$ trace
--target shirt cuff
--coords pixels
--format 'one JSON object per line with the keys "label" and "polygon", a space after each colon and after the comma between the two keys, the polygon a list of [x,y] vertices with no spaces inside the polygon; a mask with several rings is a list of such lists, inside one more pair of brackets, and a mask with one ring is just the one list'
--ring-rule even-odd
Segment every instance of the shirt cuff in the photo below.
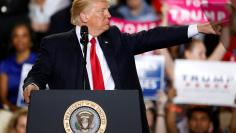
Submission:
{"label": "shirt cuff", "polygon": [[193,24],[195,25],[190,25],[188,28],[188,38],[190,38],[198,34],[199,32],[198,31],[197,24]]}
{"label": "shirt cuff", "polygon": [[35,83],[31,83],[31,85],[35,86],[38,91],[39,89],[39,88]]}

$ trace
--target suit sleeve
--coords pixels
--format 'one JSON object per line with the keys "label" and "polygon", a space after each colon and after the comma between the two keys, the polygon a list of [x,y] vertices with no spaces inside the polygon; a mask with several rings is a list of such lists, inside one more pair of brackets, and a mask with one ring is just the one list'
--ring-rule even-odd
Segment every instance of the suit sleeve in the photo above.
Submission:
{"label": "suit sleeve", "polygon": [[45,89],[47,84],[49,80],[49,78],[52,72],[52,63],[53,65],[52,54],[53,50],[54,49],[50,48],[50,44],[51,45],[47,39],[43,39],[41,45],[40,53],[38,59],[37,58],[36,62],[28,74],[27,78],[24,81],[23,89],[30,84],[34,83],[35,84],[41,89]]}
{"label": "suit sleeve", "polygon": [[133,55],[139,54],[157,49],[170,47],[173,46],[181,44],[186,43],[190,40],[188,37],[188,26],[182,26],[178,27],[157,27],[153,29],[146,31],[144,31],[134,34],[121,33],[121,36],[122,44],[124,44]]}

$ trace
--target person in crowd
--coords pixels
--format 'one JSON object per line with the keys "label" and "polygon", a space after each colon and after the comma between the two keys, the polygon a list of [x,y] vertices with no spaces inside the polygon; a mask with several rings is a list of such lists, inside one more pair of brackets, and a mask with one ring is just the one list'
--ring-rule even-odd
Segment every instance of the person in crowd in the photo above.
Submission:
{"label": "person in crowd", "polygon": [[34,64],[37,55],[33,52],[31,50],[32,43],[31,40],[31,32],[30,28],[27,24],[23,23],[20,23],[15,25],[12,31],[11,41],[14,53],[13,53],[3,60],[1,61],[0,66],[0,99],[2,104],[5,109],[9,109],[14,110],[16,109],[16,105],[18,94],[22,66],[25,62],[26,63]]}
{"label": "person in crowd", "polygon": [[31,0],[29,7],[30,7],[30,14],[29,14],[31,21],[32,27],[35,32],[47,32],[50,22],[50,17],[58,11],[67,8],[71,3],[71,1],[69,0],[35,0]]}
{"label": "person in crowd", "polygon": [[236,6],[234,4],[236,4],[236,2],[232,2],[234,3],[231,5],[230,4],[231,17],[229,26],[230,28],[230,44],[228,48],[227,52],[224,57],[224,61],[232,61],[236,62]]}
{"label": "person in crowd", "polygon": [[146,112],[148,124],[150,131],[150,133],[167,133],[166,120],[165,121],[166,113],[165,108],[168,98],[165,93],[164,90],[159,90],[157,94],[157,98],[156,101],[146,100],[145,99]]}
{"label": "person in crowd", "polygon": [[176,91],[173,87],[168,90],[168,102],[166,105],[166,110],[167,114],[166,121],[167,125],[168,133],[220,133],[224,130],[229,132],[230,133],[235,133],[236,131],[235,125],[236,123],[236,108],[232,107],[231,109],[232,111],[232,115],[231,120],[229,126],[227,130],[223,129],[219,129],[219,127],[214,127],[214,119],[213,108],[209,106],[205,105],[189,105],[185,107],[187,119],[185,119],[186,125],[181,127],[183,128],[182,129],[177,126],[179,125],[176,124],[178,112],[181,112],[178,110],[182,110],[177,105],[173,103],[173,99],[176,95]]}
{"label": "person in crowd", "polygon": [[13,114],[12,112],[7,110],[1,109],[0,110],[0,123],[1,121],[0,128],[0,133],[5,133],[5,130]]}
{"label": "person in crowd", "polygon": [[147,4],[144,0],[126,0],[126,4],[123,5],[118,8],[118,12],[124,17],[124,19],[132,21],[144,22],[145,21],[156,21],[161,19],[156,15],[155,11],[151,8],[151,6]]}
{"label": "person in crowd", "polygon": [[6,129],[6,132],[4,133],[26,133],[27,116],[28,110],[24,108],[20,109],[15,112],[10,120]]}
{"label": "person in crowd", "polygon": [[156,112],[154,104],[151,100],[147,100],[145,101],[146,113],[147,118],[149,129],[150,129],[150,133],[154,133],[155,129],[156,117]]}
{"label": "person in crowd", "polygon": [[[184,45],[185,46],[183,58],[185,59],[194,60],[221,60],[224,55],[224,54],[226,51],[225,45],[224,45],[220,42],[212,53],[208,58],[206,55],[206,48],[204,42],[200,39],[192,39],[189,43]],[[188,106],[175,106],[173,106],[179,110],[182,110],[182,114],[186,114],[184,112],[186,107],[188,108]],[[218,124],[216,123],[220,123],[217,121],[219,120],[211,119],[211,122],[215,122],[213,124],[215,125],[214,129],[216,133],[217,127],[218,129]],[[170,118],[174,118],[178,117],[173,114],[170,113],[177,113],[174,111],[170,111],[169,114]],[[183,130],[179,132],[183,132],[187,131],[185,126],[179,126],[180,130]],[[184,125],[186,124],[186,120],[183,118],[179,125]],[[170,128],[174,124],[169,124],[169,128],[170,130],[175,130],[174,128]],[[172,121],[174,120],[167,119],[167,120]],[[172,60],[171,57],[170,60]],[[172,123],[170,122],[169,122],[167,123]],[[226,42],[227,38],[225,41]],[[224,32],[226,32],[225,30]],[[173,64],[172,66],[174,66]],[[174,69],[173,67],[172,69]]]}
{"label": "person in crowd", "polygon": [[219,43],[218,45],[210,56],[208,58],[206,55],[207,50],[203,41],[199,39],[193,39],[191,42],[185,45],[184,53],[184,57],[185,59],[196,60],[221,60],[223,57],[226,51],[226,49],[222,43]]}
{"label": "person in crowd", "polygon": [[176,91],[173,87],[169,87],[167,93],[168,97],[168,101],[166,104],[166,120],[168,133],[212,133],[210,132],[214,130],[213,129],[212,112],[210,107],[206,106],[188,105],[183,106],[174,104],[173,100],[176,95]]}
{"label": "person in crowd", "polygon": [[155,119],[156,119],[155,129],[155,133],[167,133],[167,129],[166,122],[165,117],[166,119],[166,111],[165,109],[168,98],[164,91],[165,90],[161,90],[157,93],[156,108],[156,114],[157,114]]}
{"label": "person in crowd", "polygon": [[[190,133],[213,133],[217,131],[214,131],[212,110],[211,107],[205,106],[188,106],[188,108],[186,110],[186,117],[187,115],[186,125],[182,125],[182,129],[180,129],[176,123],[177,117],[176,111],[178,107],[174,104],[173,103],[169,103],[167,106],[167,122],[168,132],[171,133],[181,133],[185,132]],[[217,132],[219,132],[218,130]]]}
{"label": "person in crowd", "polygon": [[229,129],[229,133],[236,133],[236,125],[235,127],[236,123],[236,108],[232,108],[232,115],[230,124]]}
{"label": "person in crowd", "polygon": [[109,7],[109,11],[112,17],[123,19],[124,17],[118,10],[119,8],[125,4],[125,0],[116,0],[115,3],[114,3]]}
{"label": "person in crowd", "polygon": [[[31,22],[31,26],[36,35],[36,39],[35,43],[37,48],[39,48],[39,43],[44,36],[46,36],[49,30],[50,26],[50,22],[52,15],[53,15],[59,11],[63,10],[71,5],[71,0],[31,0],[29,6],[29,15]],[[64,20],[59,20],[61,23],[62,25]]]}
{"label": "person in crowd", "polygon": [[[203,38],[198,37],[194,37],[190,42],[184,45],[184,49],[181,56],[181,54],[180,53],[179,58],[181,58],[195,60],[204,60],[219,61],[223,59],[224,55],[227,51],[227,48],[229,44],[229,31],[228,27],[224,27],[222,32],[221,39],[223,41],[220,41],[212,53],[207,57],[207,51],[206,46],[203,40]],[[174,67],[174,60],[171,55],[171,54],[168,50],[164,49],[162,49],[161,52],[164,56],[165,54],[166,62],[168,66],[166,69],[168,78],[172,81],[174,80],[174,71],[173,73]]]}
{"label": "person in crowd", "polygon": [[187,113],[188,124],[189,132],[190,133],[207,133],[212,132],[213,126],[212,128],[213,124],[212,119],[212,115],[211,115],[212,113],[210,109],[211,108],[205,107],[194,107],[190,109],[189,109]]}
{"label": "person in crowd", "polygon": [[[199,45],[198,46],[200,47],[195,47],[191,52],[191,54],[193,50],[195,54],[205,53],[206,59],[211,60],[222,60],[224,55],[227,51],[227,49],[229,46],[230,40],[229,36],[230,31],[229,33],[230,27],[229,29],[228,25],[222,25],[222,31],[221,35],[217,35],[220,40],[218,41],[219,42],[207,58],[207,51],[206,46],[211,47],[215,47],[211,44],[205,44],[204,38],[203,37],[207,34],[201,34],[202,38],[200,39],[195,39],[187,44],[186,45],[182,45],[171,47],[167,49],[163,49],[159,50],[159,53],[165,56],[165,60],[168,67],[166,67],[166,75],[168,80],[173,81],[174,79],[174,60],[180,58],[184,58],[185,56],[183,55],[187,53],[185,52],[190,50],[188,48],[189,45],[195,45],[195,41],[198,40],[200,41],[197,41],[202,43]],[[168,24],[168,16],[167,14],[168,10],[168,6],[163,0],[162,3],[162,21],[161,25],[163,26],[167,26]],[[192,38],[200,38],[196,36]],[[198,52],[200,53],[195,53]]]}
{"label": "person in crowd", "polygon": [[9,48],[9,40],[12,27],[16,24],[14,23],[23,22],[29,22],[28,12],[29,12],[28,8],[29,0],[0,0],[0,52],[0,60],[1,60],[7,56],[7,51]]}
{"label": "person in crowd", "polygon": [[[184,131],[191,132],[219,132],[224,129],[219,129],[219,124],[217,124],[217,118],[212,117],[215,113],[216,112],[211,112],[211,118],[209,114],[209,107],[207,107],[208,109],[204,108],[196,108],[191,111],[187,111],[193,113],[189,113],[188,117],[188,121],[183,120],[182,125],[182,130],[181,128],[181,124],[176,125],[176,121],[179,121],[177,114],[181,114],[180,113],[184,114],[184,108],[180,108],[179,106],[174,105],[170,105],[169,107],[168,105],[167,126],[170,133],[181,132],[186,132]],[[182,56],[186,59],[199,60],[221,60],[225,53],[229,44],[229,27],[225,26],[223,29],[220,41],[212,53],[207,57],[206,53],[207,53],[205,44],[204,44],[203,40],[198,39],[194,39],[189,43],[185,45],[184,50],[184,56]],[[227,129],[231,132],[235,132],[235,120],[235,108],[232,108],[232,115],[230,127]],[[185,121],[186,122],[188,126],[184,126]],[[173,64],[173,62],[168,62],[171,64]],[[218,117],[219,113],[218,115],[215,115],[215,117]],[[195,120],[191,118],[195,118],[196,116],[196,120]],[[169,58],[170,61],[173,58]],[[197,121],[201,121],[198,124]],[[218,110],[215,106],[214,108]],[[208,110],[208,111],[202,111],[204,110]],[[169,65],[169,66],[173,66],[174,65]],[[200,118],[204,118],[205,119],[200,119]],[[167,101],[171,101],[173,100],[169,100]],[[218,127],[214,127],[214,125],[216,126]],[[168,51],[167,54],[169,54]],[[173,94],[172,97],[174,96]]]}

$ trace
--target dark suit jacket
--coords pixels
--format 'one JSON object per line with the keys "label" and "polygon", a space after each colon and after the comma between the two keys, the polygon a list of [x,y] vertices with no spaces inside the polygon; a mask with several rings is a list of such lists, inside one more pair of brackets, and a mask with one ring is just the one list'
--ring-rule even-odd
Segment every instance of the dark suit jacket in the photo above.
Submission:
{"label": "dark suit jacket", "polygon": [[[184,43],[188,41],[187,33],[188,27],[184,26],[182,27],[168,27],[170,28],[159,27],[148,31],[144,31],[133,35],[121,33],[117,27],[112,27],[101,35],[98,38],[100,44],[109,67],[115,84],[115,89],[138,89],[140,92],[140,97],[142,112],[143,132],[148,132],[148,128],[145,111],[141,88],[138,77],[135,65],[134,55],[160,48],[163,48],[172,46],[175,44],[179,44]],[[76,88],[80,89],[83,88],[82,79],[82,53],[77,36],[76,35],[75,29],[71,30],[71,31],[64,33],[49,36],[43,39],[41,46],[41,52],[38,59],[32,69],[29,73],[25,81],[25,87],[29,84],[34,83],[38,85],[40,89],[44,89],[47,82],[51,89],[72,89]]]}

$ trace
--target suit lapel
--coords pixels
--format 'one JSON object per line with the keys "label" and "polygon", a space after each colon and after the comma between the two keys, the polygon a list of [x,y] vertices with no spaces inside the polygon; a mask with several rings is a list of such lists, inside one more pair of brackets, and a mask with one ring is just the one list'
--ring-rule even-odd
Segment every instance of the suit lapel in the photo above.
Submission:
{"label": "suit lapel", "polygon": [[120,86],[119,79],[119,75],[116,60],[115,62],[114,51],[112,45],[110,41],[107,37],[103,36],[99,36],[98,38],[99,42],[100,45],[106,60],[111,73],[113,79],[115,84],[115,89],[117,89],[121,88]]}

